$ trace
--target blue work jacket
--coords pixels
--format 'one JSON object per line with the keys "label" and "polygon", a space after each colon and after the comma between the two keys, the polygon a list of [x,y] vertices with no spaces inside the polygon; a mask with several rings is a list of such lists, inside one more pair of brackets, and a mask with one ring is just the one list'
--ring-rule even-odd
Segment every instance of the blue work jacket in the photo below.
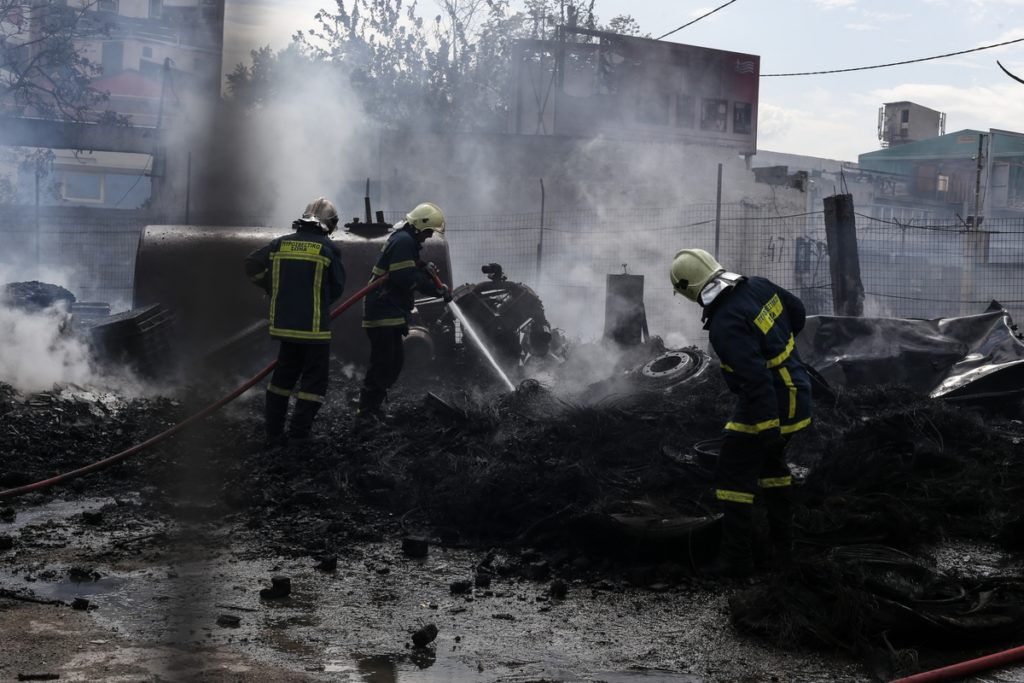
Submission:
{"label": "blue work jacket", "polygon": [[419,258],[422,245],[416,238],[412,226],[405,226],[390,234],[372,270],[371,282],[387,273],[389,279],[384,285],[368,294],[365,299],[362,326],[366,328],[408,326],[414,305],[414,293],[418,290],[429,296],[440,295],[431,278],[423,268]]}
{"label": "blue work jacket", "polygon": [[277,238],[248,256],[245,261],[245,268],[250,280],[270,295],[269,318],[271,336],[278,339],[302,343],[326,343],[330,341],[330,305],[344,292],[345,276],[339,249],[321,230],[315,222],[297,221],[292,226],[297,230],[292,234]]}
{"label": "blue work jacket", "polygon": [[759,435],[771,430],[778,430],[785,436],[808,426],[811,421],[811,388],[810,377],[799,357],[795,345],[795,336],[803,329],[806,317],[805,309],[799,298],[765,278],[747,277],[730,290],[719,295],[705,311],[705,327],[709,332],[711,346],[718,356],[727,386],[738,398],[732,417],[725,425],[726,432]]}

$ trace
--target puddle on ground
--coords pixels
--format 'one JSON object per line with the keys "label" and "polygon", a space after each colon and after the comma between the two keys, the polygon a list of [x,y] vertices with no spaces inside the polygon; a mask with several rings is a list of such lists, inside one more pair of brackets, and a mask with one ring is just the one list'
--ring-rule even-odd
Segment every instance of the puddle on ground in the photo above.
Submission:
{"label": "puddle on ground", "polygon": [[[492,588],[463,596],[450,594],[451,582],[473,575],[480,557],[474,552],[436,549],[424,562],[407,562],[393,544],[361,545],[332,572],[317,571],[313,558],[249,557],[204,551],[137,571],[112,571],[101,563],[94,566],[101,575],[94,581],[72,581],[68,565],[32,566],[36,581],[26,581],[27,567],[0,569],[0,587],[45,599],[69,601],[82,596],[91,602],[90,618],[128,638],[168,646],[230,649],[261,663],[308,673],[306,679],[355,683],[484,683],[546,680],[597,683],[700,683],[698,676],[652,668],[616,670],[619,662],[640,661],[670,667],[678,660],[669,653],[680,647],[677,637],[664,634],[678,628],[678,606],[686,605],[698,619],[717,620],[721,607],[712,599],[696,603],[688,593],[672,594],[675,607],[665,604],[666,595],[628,592],[593,594],[587,587],[572,587],[566,601],[550,602],[545,584],[500,578]],[[276,575],[289,576],[292,594],[283,600],[261,600],[259,592]],[[424,650],[412,650],[409,636],[414,629],[430,622],[441,631],[434,643]],[[690,646],[714,647],[716,639],[689,639]],[[636,637],[650,629],[661,638]]]}
{"label": "puddle on ground", "polygon": [[404,654],[368,656],[357,656],[351,659],[329,661],[324,667],[324,672],[340,676],[337,680],[353,683],[440,683],[447,681],[454,683],[469,683],[479,680],[480,674],[479,670],[452,659],[443,657],[438,661],[435,650],[428,648]]}
{"label": "puddle on ground", "polygon": [[11,521],[7,522],[0,520],[0,533],[7,533],[20,530],[26,527],[51,521],[56,522],[64,522],[73,517],[80,515],[84,512],[95,512],[104,506],[114,502],[113,498],[85,498],[72,501],[61,499],[50,501],[43,505],[32,507],[23,507],[11,506],[15,512],[15,518]]}
{"label": "puddle on ground", "polygon": [[[471,683],[500,674],[500,681],[515,681],[514,665],[485,668],[481,665],[473,666],[443,655],[439,658],[434,649],[428,648],[401,654],[366,656],[358,656],[345,660],[333,660],[326,663],[322,671],[335,675],[331,679],[351,683]],[[522,680],[585,681],[592,683],[701,683],[701,678],[679,673],[660,670],[643,670],[612,672],[597,672],[583,677],[557,667],[547,668],[540,665],[543,672],[538,676],[535,668]]]}
{"label": "puddle on ground", "polygon": [[52,572],[65,578],[55,581],[22,572],[13,572],[6,570],[0,570],[0,587],[21,595],[31,596],[41,600],[53,600],[68,602],[80,597],[88,598],[94,596],[114,594],[128,584],[128,578],[119,576],[103,576],[95,580],[85,579],[79,580],[67,578],[67,572],[60,568],[50,567],[44,573]]}

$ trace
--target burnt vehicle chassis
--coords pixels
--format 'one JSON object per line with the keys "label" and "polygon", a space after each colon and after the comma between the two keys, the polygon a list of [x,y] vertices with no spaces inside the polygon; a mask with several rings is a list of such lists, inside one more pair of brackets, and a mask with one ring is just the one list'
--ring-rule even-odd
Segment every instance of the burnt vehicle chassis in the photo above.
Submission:
{"label": "burnt vehicle chassis", "polygon": [[[455,288],[451,296],[505,370],[523,369],[534,359],[549,357],[559,360],[564,359],[565,345],[564,336],[548,322],[541,299],[534,290],[522,283],[509,281],[499,263],[489,263],[480,268],[488,279],[474,284],[468,283]],[[407,360],[411,367],[424,367],[434,363],[444,367],[463,367],[475,365],[477,356],[475,351],[468,352],[470,346],[462,329],[462,322],[455,317],[439,297],[418,299],[406,344]]]}

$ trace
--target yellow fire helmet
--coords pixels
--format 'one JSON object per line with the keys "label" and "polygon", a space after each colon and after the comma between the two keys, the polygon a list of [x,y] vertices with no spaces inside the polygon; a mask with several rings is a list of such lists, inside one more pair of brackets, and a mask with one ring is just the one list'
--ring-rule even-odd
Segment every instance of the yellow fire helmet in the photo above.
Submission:
{"label": "yellow fire helmet", "polygon": [[428,202],[418,205],[406,215],[406,222],[418,231],[431,230],[439,234],[443,234],[445,230],[445,216],[441,209],[435,204]]}
{"label": "yellow fire helmet", "polygon": [[701,291],[708,282],[725,270],[710,253],[701,249],[683,249],[676,254],[670,269],[670,277],[675,293],[681,294],[691,301],[697,302]]}

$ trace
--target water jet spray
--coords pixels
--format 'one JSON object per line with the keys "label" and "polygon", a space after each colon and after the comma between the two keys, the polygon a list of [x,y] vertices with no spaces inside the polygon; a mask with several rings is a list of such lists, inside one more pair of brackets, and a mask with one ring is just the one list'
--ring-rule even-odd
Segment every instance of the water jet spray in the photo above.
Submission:
{"label": "water jet spray", "polygon": [[[446,300],[446,305],[448,309],[456,319],[458,319],[464,332],[479,350],[506,387],[510,391],[514,392],[516,388],[501,367],[461,309],[454,301]],[[439,277],[436,266],[431,263],[426,266],[427,271],[433,279],[435,285],[439,291],[444,291],[446,287]]]}

